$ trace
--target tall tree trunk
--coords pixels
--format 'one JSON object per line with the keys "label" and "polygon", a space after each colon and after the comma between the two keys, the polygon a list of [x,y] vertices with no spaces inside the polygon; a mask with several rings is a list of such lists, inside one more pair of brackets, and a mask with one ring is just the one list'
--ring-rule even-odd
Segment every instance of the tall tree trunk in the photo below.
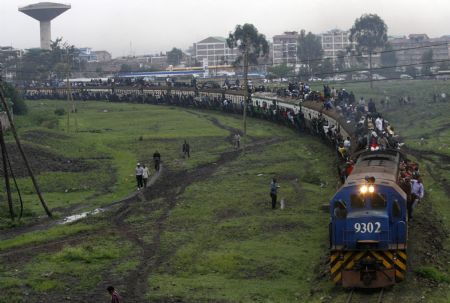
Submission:
{"label": "tall tree trunk", "polygon": [[370,86],[371,90],[373,88],[373,84],[372,79],[373,81],[372,74],[372,51],[369,51],[369,70],[370,82]]}
{"label": "tall tree trunk", "polygon": [[3,126],[0,120],[0,145],[2,153],[3,169],[4,173],[4,177],[8,203],[11,220],[14,221],[15,216],[12,201],[11,190],[8,171],[8,163],[6,155],[6,145],[4,140],[3,131]]}
{"label": "tall tree trunk", "polygon": [[247,129],[247,125],[246,121],[247,115],[248,93],[248,67],[249,69],[248,62],[248,51],[247,49],[244,53],[244,99],[243,120],[243,148],[245,151],[245,146]]}
{"label": "tall tree trunk", "polygon": [[23,149],[19,138],[17,133],[15,127],[9,107],[4,96],[3,89],[1,86],[1,78],[0,80],[0,100],[7,115],[10,125],[11,131],[14,137],[18,148],[31,179],[37,194],[44,209],[48,217],[52,218],[52,214],[47,206],[33,173]]}

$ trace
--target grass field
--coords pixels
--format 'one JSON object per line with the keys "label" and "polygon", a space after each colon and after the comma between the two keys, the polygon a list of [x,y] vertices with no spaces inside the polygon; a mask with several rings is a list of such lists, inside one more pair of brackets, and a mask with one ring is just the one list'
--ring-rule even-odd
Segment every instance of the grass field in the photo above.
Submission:
{"label": "grass field", "polygon": [[[108,300],[105,288],[111,284],[117,287],[127,302],[305,302],[345,302],[347,293],[332,284],[327,275],[328,215],[321,210],[338,185],[334,170],[335,153],[316,138],[299,135],[288,129],[262,121],[249,119],[249,139],[245,153],[234,151],[229,136],[242,124],[238,117],[212,112],[193,112],[171,107],[95,102],[77,103],[77,133],[73,114],[71,118],[70,133],[66,131],[66,117],[54,115],[54,109],[66,107],[63,101],[29,101],[30,115],[17,119],[21,137],[31,152],[30,158],[49,206],[58,217],[104,206],[128,196],[135,191],[134,168],[137,161],[148,163],[156,148],[163,154],[163,173],[152,188],[133,196],[124,202],[109,206],[105,212],[68,225],[53,225],[49,220],[35,218],[45,215],[32,191],[31,183],[24,177],[19,178],[19,184],[25,195],[25,218],[11,229],[4,202],[1,209],[2,227],[0,234],[0,302],[103,302]],[[427,120],[429,134],[434,134],[447,123],[445,117],[450,105],[417,102],[413,107],[401,108],[394,104],[387,116],[420,158],[427,194],[424,206],[432,205],[433,213],[426,206],[418,209],[418,219],[432,215],[433,225],[449,230],[450,222],[449,194],[446,190],[448,169],[447,152],[421,144],[413,145],[418,132],[425,131],[418,121],[432,110],[437,115]],[[385,302],[447,302],[450,291],[448,258],[442,257],[450,249],[448,240],[443,240],[442,250],[428,249],[426,239],[437,235],[410,235],[410,241],[415,242],[413,249],[424,255],[430,253],[428,259],[413,262],[418,265],[410,270],[407,281],[397,286],[387,294]],[[350,87],[358,95],[381,97],[381,90],[400,95],[404,88],[402,83],[377,83],[374,92],[362,85]],[[275,176],[281,185],[279,197],[286,201],[286,209],[271,211],[268,194],[270,179]],[[191,142],[192,158],[183,160],[179,151],[184,138]],[[417,83],[417,89],[422,90],[427,84]],[[411,120],[404,116],[408,110]],[[426,155],[432,149],[436,154]]]}

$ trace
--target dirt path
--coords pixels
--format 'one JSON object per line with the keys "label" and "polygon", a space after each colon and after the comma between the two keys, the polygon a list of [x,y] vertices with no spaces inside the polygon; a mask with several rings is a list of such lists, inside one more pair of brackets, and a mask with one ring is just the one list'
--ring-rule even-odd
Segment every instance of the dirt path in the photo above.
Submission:
{"label": "dirt path", "polygon": [[[149,278],[154,270],[169,256],[160,255],[161,236],[167,228],[166,223],[171,211],[176,207],[178,197],[183,194],[186,188],[196,182],[206,180],[210,177],[221,167],[237,159],[243,150],[231,150],[220,154],[217,161],[202,165],[192,170],[174,171],[164,171],[159,177],[158,181],[149,188],[134,195],[120,202],[121,207],[112,214],[110,221],[115,231],[135,245],[139,262],[138,266],[126,276],[115,282],[122,286],[121,292],[128,302],[146,302],[145,296],[149,288]],[[150,214],[156,210],[152,200],[163,199],[162,208],[157,209],[161,211],[152,228],[153,235],[151,241],[144,241],[142,233],[134,226],[127,222],[130,215],[141,213],[143,207],[146,214]],[[280,142],[284,139],[276,137],[272,138],[255,139],[245,150],[252,151],[263,149],[268,145]],[[100,283],[86,299],[100,301],[108,280],[114,282],[105,277],[104,282]],[[216,121],[217,125],[221,127],[220,123]],[[231,129],[226,129],[231,132]]]}

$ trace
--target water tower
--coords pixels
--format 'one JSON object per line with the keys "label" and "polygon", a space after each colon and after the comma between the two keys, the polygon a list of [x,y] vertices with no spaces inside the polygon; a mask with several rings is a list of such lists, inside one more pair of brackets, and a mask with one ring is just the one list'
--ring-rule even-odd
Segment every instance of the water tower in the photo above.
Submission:
{"label": "water tower", "polygon": [[39,21],[40,21],[40,43],[41,49],[51,50],[51,20],[55,18],[72,7],[69,5],[56,3],[44,2],[40,2],[40,3],[28,5],[29,6],[20,7],[19,11]]}

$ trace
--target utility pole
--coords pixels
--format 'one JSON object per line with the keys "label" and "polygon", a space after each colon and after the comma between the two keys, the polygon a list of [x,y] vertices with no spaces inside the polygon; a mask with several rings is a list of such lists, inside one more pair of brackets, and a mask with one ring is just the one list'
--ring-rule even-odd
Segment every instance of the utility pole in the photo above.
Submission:
{"label": "utility pole", "polygon": [[[66,70],[67,90],[68,111],[67,114],[67,132],[71,131],[70,130],[70,112],[71,110],[74,115],[75,121],[75,130],[77,133],[78,129],[77,120],[75,103],[73,97],[71,88],[70,77],[70,72],[69,53],[69,49],[66,49],[66,62],[67,66]],[[70,105],[72,105],[72,109],[70,109]]]}
{"label": "utility pole", "polygon": [[243,151],[245,151],[245,145],[246,141],[247,125],[246,121],[247,115],[248,94],[248,50],[246,46],[244,53],[244,99],[243,120]]}
{"label": "utility pole", "polygon": [[14,137],[15,141],[23,160],[31,179],[37,194],[44,209],[48,217],[52,218],[52,214],[46,204],[39,187],[36,179],[33,173],[23,149],[14,124],[10,110],[5,98],[2,84],[2,79],[0,76],[0,100],[7,115],[10,125],[11,131]]}
{"label": "utility pole", "polygon": [[0,145],[2,152],[3,169],[4,173],[5,186],[7,194],[7,197],[10,215],[12,221],[14,221],[15,216],[13,207],[10,183],[8,171],[8,163],[6,153],[6,145],[4,139],[3,130],[3,126],[0,119]]}

